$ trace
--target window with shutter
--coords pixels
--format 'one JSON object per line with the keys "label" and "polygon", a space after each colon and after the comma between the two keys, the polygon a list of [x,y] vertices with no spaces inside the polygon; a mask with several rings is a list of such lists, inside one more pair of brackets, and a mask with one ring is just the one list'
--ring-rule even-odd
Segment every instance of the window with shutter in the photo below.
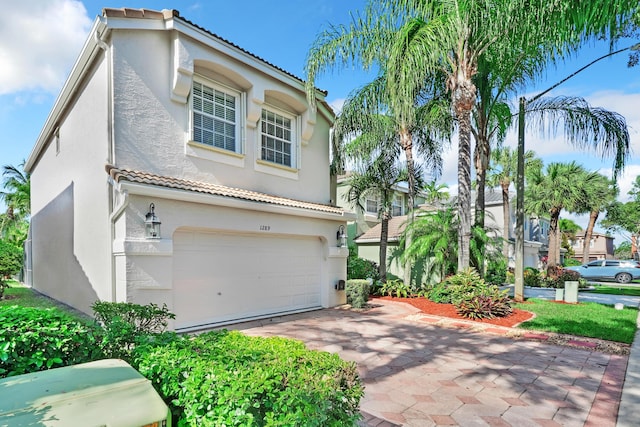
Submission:
{"label": "window with shutter", "polygon": [[235,152],[240,152],[239,136],[239,94],[229,89],[210,84],[194,79],[192,95],[192,141]]}

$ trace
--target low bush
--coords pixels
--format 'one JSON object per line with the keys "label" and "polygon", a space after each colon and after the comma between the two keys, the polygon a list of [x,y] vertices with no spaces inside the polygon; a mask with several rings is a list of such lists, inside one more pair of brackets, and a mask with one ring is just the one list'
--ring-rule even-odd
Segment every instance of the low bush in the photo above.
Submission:
{"label": "low bush", "polygon": [[485,276],[485,281],[489,284],[497,285],[500,286],[507,283],[507,262],[504,258],[500,258],[489,262],[487,266],[487,270]]}
{"label": "low bush", "polygon": [[100,344],[105,355],[110,358],[119,358],[129,361],[131,352],[137,341],[165,330],[169,319],[174,319],[175,315],[169,311],[165,304],[162,308],[152,303],[145,306],[131,303],[118,303],[97,301],[92,306],[96,319],[103,328],[102,338]]}
{"label": "low bush", "polygon": [[581,278],[579,273],[575,271],[562,268],[561,266],[558,266],[553,275],[548,273],[544,281],[546,287],[555,288],[564,288],[564,281],[579,281],[579,287],[587,287],[587,283],[586,280]]}
{"label": "low bush", "polygon": [[392,280],[388,280],[379,287],[378,291],[380,295],[387,296],[394,296],[400,298],[406,298],[412,295],[412,289],[407,285],[405,285],[403,281],[396,279]]}
{"label": "low bush", "polygon": [[524,286],[533,287],[540,287],[544,284],[540,273],[537,269],[530,267],[526,267],[523,272],[523,278]]}
{"label": "low bush", "polygon": [[378,266],[375,262],[361,258],[348,258],[347,265],[347,279],[365,279],[370,278],[374,280],[379,280],[379,275]]}
{"label": "low bush", "polygon": [[438,303],[452,303],[452,296],[453,288],[449,287],[447,282],[445,281],[437,284],[432,287],[427,293],[427,298],[431,301]]}
{"label": "low bush", "polygon": [[477,319],[499,317],[503,317],[508,315],[512,312],[511,301],[508,296],[506,291],[501,291],[496,285],[488,285],[479,275],[474,269],[470,268],[447,278],[444,283],[450,292],[451,303],[455,306],[460,315],[467,318]]}
{"label": "low bush", "polygon": [[345,288],[346,292],[347,304],[350,304],[354,308],[362,308],[366,307],[370,291],[370,281],[366,279],[350,279],[352,280],[347,280]]}
{"label": "low bush", "polygon": [[376,281],[380,279],[378,266],[375,262],[365,259],[357,257],[357,247],[354,245],[349,245],[349,255],[347,259],[347,279],[372,279]]}
{"label": "low bush", "polygon": [[55,308],[43,308],[21,307],[16,305],[0,307],[0,323],[2,330],[0,334],[0,377],[11,376],[92,361],[104,357],[99,345],[101,341],[101,330],[93,322],[80,320]]}
{"label": "low bush", "polygon": [[140,345],[134,351],[136,367],[145,377],[149,378],[171,408],[177,425],[186,426],[287,426],[291,425],[320,426],[339,426],[354,425],[359,417],[358,404],[364,393],[354,362],[344,362],[336,354],[307,350],[302,342],[278,337],[265,338],[249,337],[238,332],[218,331],[200,335],[190,339],[179,339],[162,346]]}

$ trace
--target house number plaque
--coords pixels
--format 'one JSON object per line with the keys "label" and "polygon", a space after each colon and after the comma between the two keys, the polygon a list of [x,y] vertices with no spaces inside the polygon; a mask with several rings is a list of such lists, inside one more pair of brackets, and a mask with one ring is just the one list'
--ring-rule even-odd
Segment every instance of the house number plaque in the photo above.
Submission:
{"label": "house number plaque", "polygon": [[260,225],[259,228],[262,231],[270,231],[270,226],[268,225]]}

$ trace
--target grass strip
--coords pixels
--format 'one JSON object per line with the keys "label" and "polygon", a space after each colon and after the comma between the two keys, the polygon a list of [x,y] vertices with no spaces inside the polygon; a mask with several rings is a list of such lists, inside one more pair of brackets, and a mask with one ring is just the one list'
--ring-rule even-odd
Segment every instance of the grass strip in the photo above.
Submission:
{"label": "grass strip", "polygon": [[596,303],[564,304],[546,300],[532,298],[523,303],[517,303],[515,307],[535,313],[536,317],[529,321],[522,323],[518,328],[536,330],[594,338],[630,344],[633,342],[637,326],[636,321],[638,314],[638,309],[634,307],[626,307],[621,310],[616,310],[614,306]]}
{"label": "grass strip", "polygon": [[622,295],[627,296],[640,296],[640,287],[629,287],[627,286],[623,287],[621,286],[619,287],[603,285],[595,285],[595,287],[593,290],[589,290],[588,292],[598,294]]}

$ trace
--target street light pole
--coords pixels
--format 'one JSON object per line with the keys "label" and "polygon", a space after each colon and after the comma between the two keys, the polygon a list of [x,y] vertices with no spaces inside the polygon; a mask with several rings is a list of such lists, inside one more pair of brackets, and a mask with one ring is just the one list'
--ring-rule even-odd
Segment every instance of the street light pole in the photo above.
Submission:
{"label": "street light pole", "polygon": [[519,97],[518,128],[517,165],[516,188],[516,216],[515,239],[515,268],[514,273],[515,277],[514,294],[514,299],[518,302],[524,301],[524,185],[524,165],[525,143],[525,115],[527,103],[538,99],[587,68],[603,59],[628,50],[640,50],[640,42],[634,45],[608,53],[592,61],[535,96],[528,101],[525,97]]}

